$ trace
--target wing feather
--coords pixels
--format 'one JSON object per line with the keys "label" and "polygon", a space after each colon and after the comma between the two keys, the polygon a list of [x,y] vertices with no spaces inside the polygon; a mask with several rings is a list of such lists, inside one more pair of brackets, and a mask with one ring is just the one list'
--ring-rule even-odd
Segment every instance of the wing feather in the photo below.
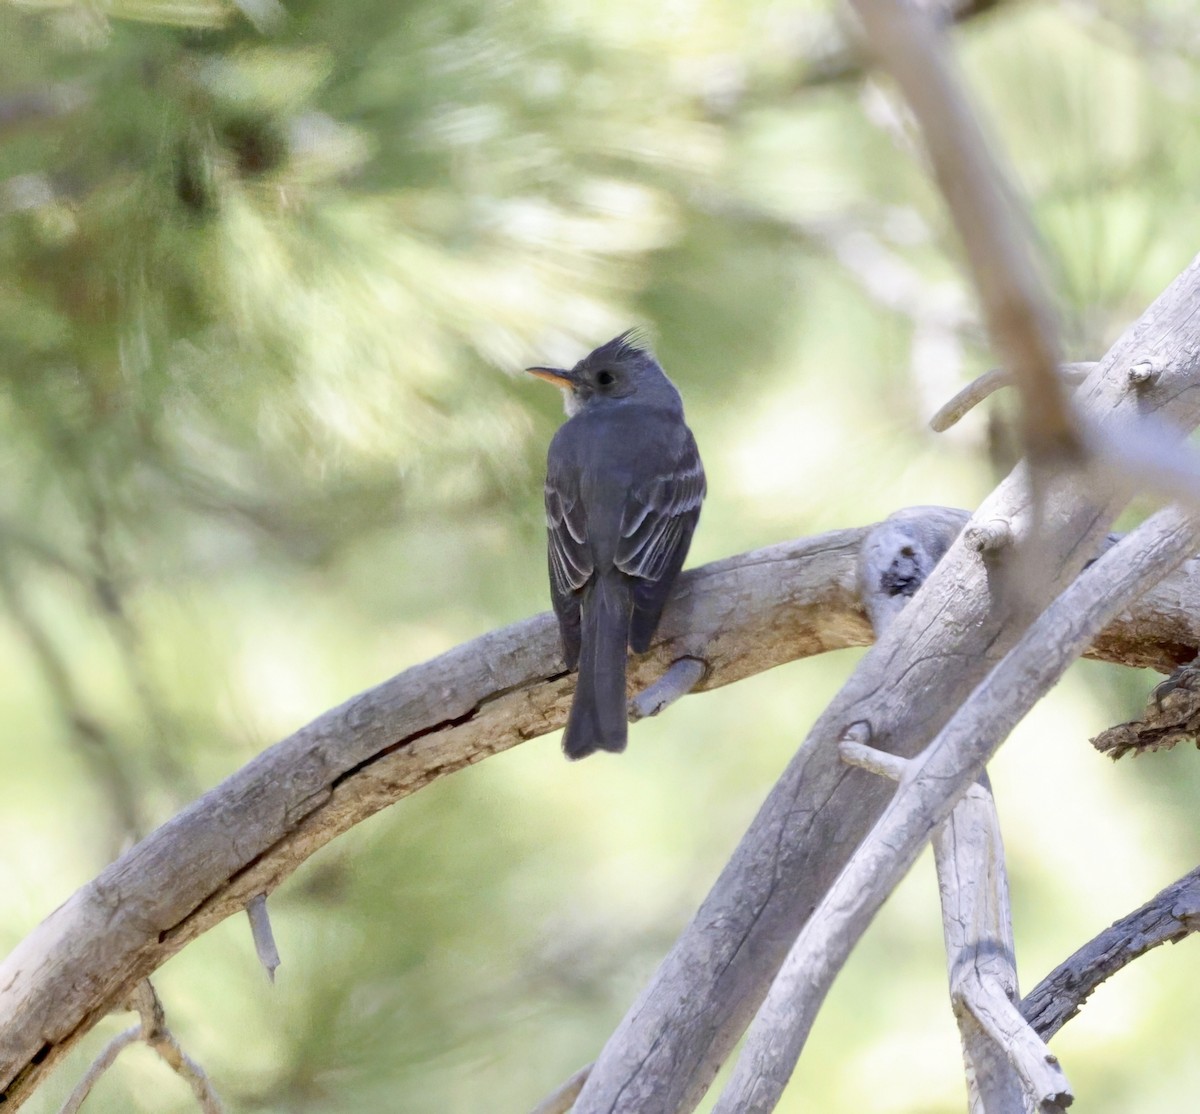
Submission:
{"label": "wing feather", "polygon": [[672,556],[680,545],[688,543],[706,491],[705,479],[698,455],[692,442],[677,469],[651,477],[632,491],[622,519],[621,536],[616,555],[616,564],[626,574],[648,580],[659,580],[670,565]]}
{"label": "wing feather", "polygon": [[567,490],[548,479],[545,489],[545,501],[549,540],[549,551],[552,574],[555,579],[555,591],[564,593],[577,591],[585,585],[594,571],[592,558],[587,545],[587,528],[585,511],[577,492]]}
{"label": "wing feather", "polygon": [[646,651],[656,629],[668,596],[685,559],[706,491],[704,472],[694,440],[686,429],[686,437],[677,456],[630,492],[623,516],[615,563],[620,570],[639,580],[634,593],[635,606],[631,624],[630,643],[636,652]]}

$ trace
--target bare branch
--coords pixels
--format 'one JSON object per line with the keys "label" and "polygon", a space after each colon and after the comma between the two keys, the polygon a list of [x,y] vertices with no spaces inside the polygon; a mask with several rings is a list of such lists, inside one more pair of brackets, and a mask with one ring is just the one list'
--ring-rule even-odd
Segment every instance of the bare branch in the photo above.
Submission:
{"label": "bare branch", "polygon": [[142,1039],[142,1028],[140,1024],[125,1030],[112,1039],[105,1047],[73,1090],[61,1109],[59,1114],[76,1114],[97,1082],[112,1065],[123,1050]]}
{"label": "bare branch", "polygon": [[629,718],[634,721],[657,715],[673,703],[693,690],[702,679],[707,669],[706,662],[696,657],[683,657],[673,662],[665,674],[629,702]]}
{"label": "bare branch", "polygon": [[190,1087],[203,1114],[223,1114],[224,1108],[203,1068],[186,1054],[168,1029],[163,1029],[148,1043],[165,1063],[173,1069]]}
{"label": "bare branch", "polygon": [[[887,786],[860,771],[847,770],[836,749],[850,724],[868,724],[875,744],[908,757],[920,751],[1017,638],[1022,627],[1011,604],[993,592],[996,557],[969,548],[961,538],[949,550],[923,588],[872,649],[817,723],[771,793],[704,903],[606,1045],[576,1104],[575,1114],[608,1114],[630,1108],[642,1114],[677,1114],[699,1103],[766,991],[790,943],[888,801]],[[1157,412],[1184,427],[1200,422],[1200,358],[1195,345],[1195,304],[1200,295],[1200,262],[1198,258],[1122,336],[1076,394],[1081,411],[1098,427],[1141,413]],[[1046,590],[1061,591],[1104,542],[1104,533],[1121,503],[1068,481],[1059,490],[1049,537]],[[975,522],[1009,521],[1016,545],[1029,533],[1032,517],[1026,472],[1020,467],[980,506]],[[1148,391],[1132,393],[1123,370],[1146,353],[1161,360],[1165,371]],[[1184,648],[1175,663],[1194,656]],[[1168,603],[1177,622],[1184,618]]]}
{"label": "bare branch", "polygon": [[[977,1053],[981,1043],[990,1045],[994,1051],[991,1064],[972,1054],[968,1060],[970,1082],[973,1094],[980,1092],[992,1096],[972,1108],[983,1114],[999,1114],[1009,1108],[1021,1114],[1028,1110],[1043,1114],[1060,1114],[1073,1103],[1074,1097],[1058,1059],[1020,1014],[1017,1008],[994,979],[982,979],[962,1001],[960,1020],[968,1032],[973,1028],[987,1040],[968,1045]],[[1015,1067],[1021,1086],[1015,1094],[1005,1094],[1004,1105],[996,1099],[997,1087],[993,1073],[998,1066],[1006,1073]],[[1008,1091],[1008,1079],[999,1084]]]}
{"label": "bare branch", "polygon": [[[1054,1057],[1025,1024],[1016,1009],[1017,981],[1008,886],[999,821],[985,774],[966,793],[934,833],[933,843],[949,972],[950,994],[961,1035],[971,1114],[1025,1114],[1030,1109],[1047,1112],[1061,1109],[1071,1101],[1069,1086]],[[923,582],[961,528],[962,519],[943,520],[941,533],[909,529],[898,514],[873,531],[863,546],[860,579],[874,630],[880,634]],[[900,782],[910,760],[849,740],[839,744],[843,759]]]}
{"label": "bare branch", "polygon": [[105,1048],[70,1095],[59,1114],[76,1114],[98,1080],[112,1065],[123,1050],[136,1042],[144,1042],[191,1087],[203,1114],[223,1114],[223,1107],[203,1069],[186,1055],[167,1026],[161,1002],[149,981],[145,979],[134,988],[125,1007],[138,1011],[140,1018],[139,1024],[118,1034]]}
{"label": "bare branch", "polygon": [[748,1036],[733,1076],[714,1109],[714,1114],[769,1114],[787,1082],[829,986],[879,907],[916,859],[925,842],[984,768],[987,760],[1029,708],[1058,678],[1111,617],[1161,576],[1162,570],[1182,561],[1200,540],[1200,524],[1171,507],[1156,514],[1091,566],[1038,619],[953,717],[903,778],[875,828],[838,877],[790,951]]}
{"label": "bare branch", "polygon": [[870,50],[890,71],[919,121],[935,175],[960,234],[994,347],[1013,374],[1022,395],[1022,436],[1032,461],[1080,454],[1077,429],[1056,374],[1059,362],[1057,338],[1047,299],[1030,252],[1031,234],[1026,220],[1016,210],[1012,185],[992,155],[928,14],[913,5],[892,0],[851,0],[863,24]]}
{"label": "bare branch", "polygon": [[146,978],[138,984],[130,996],[129,1005],[139,1012],[141,1019],[140,1036],[165,1063],[190,1086],[203,1114],[223,1114],[223,1107],[203,1069],[184,1052],[166,1024],[163,1007],[151,983]]}
{"label": "bare branch", "polygon": [[[1008,368],[993,368],[979,376],[956,394],[934,414],[929,423],[931,429],[936,432],[944,432],[952,427],[974,408],[1000,389],[1014,385],[1016,379]],[[1057,370],[1064,383],[1071,387],[1078,386],[1097,366],[1095,362],[1062,363]]]}
{"label": "bare branch", "polygon": [[575,1073],[535,1107],[531,1114],[569,1114],[571,1109],[594,1065],[588,1064]]}
{"label": "bare branch", "polygon": [[1074,1101],[1069,1084],[1054,1055],[1024,1021],[1016,1007],[1017,980],[1008,885],[1001,834],[993,797],[985,776],[968,788],[943,825],[934,832],[933,845],[942,905],[951,994],[962,1038],[972,1112],[1025,1114],[1025,1110],[1054,1114]]}
{"label": "bare branch", "polygon": [[[823,35],[816,37],[806,49],[797,86],[799,90],[859,79],[863,76],[867,61],[858,45],[850,39],[835,26],[830,26]],[[951,0],[942,6],[946,18],[956,23],[967,22],[1000,6],[1005,0]]]}
{"label": "bare branch", "polygon": [[1143,906],[1118,921],[1076,952],[1042,980],[1020,1003],[1021,1013],[1044,1040],[1049,1040],[1068,1021],[1077,1014],[1086,1000],[1100,984],[1141,955],[1165,942],[1175,943],[1200,929],[1200,867],[1163,890]]}
{"label": "bare branch", "polygon": [[1141,753],[1170,749],[1180,742],[1196,742],[1200,747],[1200,659],[1181,666],[1151,692],[1142,718],[1109,728],[1091,740],[1096,749],[1116,760],[1130,752]]}
{"label": "bare branch", "polygon": [[247,902],[246,909],[251,928],[256,953],[271,982],[275,982],[275,973],[280,964],[280,958],[273,932],[268,911],[266,894],[258,894]]}
{"label": "bare branch", "polygon": [[895,782],[900,781],[911,760],[872,747],[868,744],[851,740],[843,740],[839,745],[839,751],[843,760],[848,764],[862,769]]}

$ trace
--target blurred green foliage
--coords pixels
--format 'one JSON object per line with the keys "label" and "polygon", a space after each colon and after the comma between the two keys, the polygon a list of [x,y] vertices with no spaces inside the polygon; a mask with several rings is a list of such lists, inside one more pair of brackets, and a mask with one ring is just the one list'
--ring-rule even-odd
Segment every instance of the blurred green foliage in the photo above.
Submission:
{"label": "blurred green foliage", "polygon": [[[874,519],[910,502],[973,505],[993,482],[982,416],[938,441],[921,424],[964,378],[990,364],[943,210],[923,173],[910,125],[888,87],[855,78],[822,82],[812,60],[841,40],[834,7],[821,3],[601,4],[535,1],[28,0],[0,6],[0,706],[4,714],[0,942],[9,946],[124,847],[262,748],[349,694],[473,635],[544,608],[540,457],[558,419],[556,396],[518,374],[531,361],[570,361],[631,323],[651,323],[704,452],[712,489],[693,552],[698,562],[784,538]],[[168,964],[156,980],[177,1033],[235,1110],[521,1111],[593,1055],[704,894],[787,757],[855,659],[844,653],[788,667],[681,705],[638,728],[623,760],[568,766],[545,739],[450,778],[347,835],[307,864],[272,900],[284,964],[273,990],[257,968],[244,923],[227,922]],[[1195,252],[1200,21],[1187,0],[1063,3],[1004,3],[956,33],[965,73],[1031,204],[1072,358],[1096,356]],[[1195,864],[1196,756],[1176,753],[1114,767],[1088,752],[1087,736],[1139,707],[1148,679],[1088,664],[1032,715],[995,763],[1027,986],[1091,934]],[[845,972],[781,1110],[943,1112],[963,1108],[959,1052],[945,996],[935,891],[926,865],[905,883]],[[1191,944],[1144,960],[1107,987],[1055,1043],[1087,1109],[1101,1114],[1181,1110],[1199,1088],[1191,992],[1200,967]],[[106,1076],[87,1110],[189,1111],[185,1086],[139,1049]],[[28,1109],[52,1111],[121,1019],[110,1019],[55,1073]]]}

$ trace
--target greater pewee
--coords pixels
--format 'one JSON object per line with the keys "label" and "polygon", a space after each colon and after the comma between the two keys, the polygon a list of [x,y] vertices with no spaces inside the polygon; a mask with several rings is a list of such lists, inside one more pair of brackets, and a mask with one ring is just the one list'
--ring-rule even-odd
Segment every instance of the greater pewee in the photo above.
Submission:
{"label": "greater pewee", "polygon": [[576,691],[563,739],[564,752],[573,760],[600,749],[621,752],[627,743],[626,664],[628,650],[647,651],[673,584],[685,560],[706,490],[705,476],[693,435],[685,422],[680,395],[659,364],[631,330],[594,350],[571,369],[535,367],[526,370],[562,388],[568,418],[549,444],[545,490],[551,594],[567,666],[579,669]]}

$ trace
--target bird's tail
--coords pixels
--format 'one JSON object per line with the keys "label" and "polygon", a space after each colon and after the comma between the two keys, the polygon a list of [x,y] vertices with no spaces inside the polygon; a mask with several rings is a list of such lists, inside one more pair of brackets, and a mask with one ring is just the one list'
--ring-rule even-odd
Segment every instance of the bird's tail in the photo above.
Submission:
{"label": "bird's tail", "polygon": [[581,645],[577,686],[563,740],[563,749],[569,759],[579,759],[599,749],[617,752],[625,750],[627,739],[626,669],[632,600],[629,586],[615,577],[601,576],[586,592],[582,607]]}

